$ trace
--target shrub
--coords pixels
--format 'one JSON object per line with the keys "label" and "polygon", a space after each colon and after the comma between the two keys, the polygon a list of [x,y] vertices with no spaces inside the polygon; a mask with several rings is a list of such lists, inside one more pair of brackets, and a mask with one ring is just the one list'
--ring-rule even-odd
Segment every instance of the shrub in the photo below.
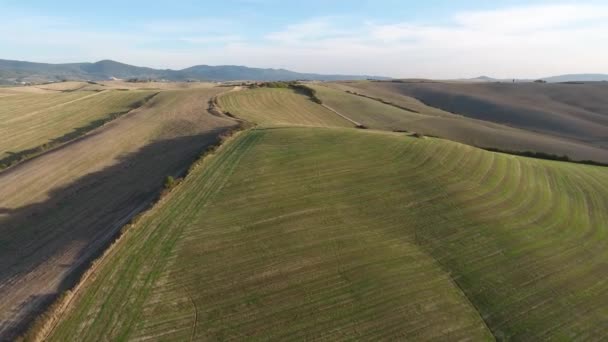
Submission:
{"label": "shrub", "polygon": [[170,190],[174,188],[177,182],[173,176],[168,176],[165,178],[164,187],[166,190]]}

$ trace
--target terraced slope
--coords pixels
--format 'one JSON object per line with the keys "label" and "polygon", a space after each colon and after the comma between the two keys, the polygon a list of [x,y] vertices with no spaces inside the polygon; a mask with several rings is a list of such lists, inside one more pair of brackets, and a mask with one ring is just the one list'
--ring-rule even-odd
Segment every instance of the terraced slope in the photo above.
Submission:
{"label": "terraced slope", "polygon": [[207,111],[209,99],[226,89],[205,89],[161,92],[142,107],[111,122],[83,138],[0,173],[0,299],[0,340],[11,340],[46,304],[71,285],[90,259],[103,250],[124,224],[153,200],[158,194],[167,175],[180,175],[210,143],[216,143],[218,134],[235,125],[235,121],[211,115]]}
{"label": "terraced slope", "polygon": [[155,94],[154,92],[131,91],[107,91],[101,92],[76,91],[67,93],[23,94],[0,97],[0,164],[9,164],[21,154],[33,154],[36,148],[40,148],[44,145],[56,145],[69,141],[104,122],[143,104],[147,98]]}
{"label": "terraced slope", "polygon": [[94,340],[101,334],[109,339],[215,340],[220,339],[414,339],[425,340],[488,339],[492,337],[535,340],[541,339],[602,340],[608,336],[607,230],[608,214],[608,169],[502,155],[439,139],[417,139],[394,133],[328,128],[277,128],[251,130],[230,143],[196,169],[182,185],[127,233],[84,285],[49,340]]}
{"label": "terraced slope", "polygon": [[306,95],[300,94],[290,89],[268,88],[259,88],[229,93],[224,95],[219,98],[219,103],[224,110],[248,121],[260,124],[287,125],[326,126],[353,127],[352,123],[342,118],[338,115],[310,100]]}
{"label": "terraced slope", "polygon": [[[525,130],[509,126],[453,114],[425,105],[414,99],[398,92],[399,83],[394,87],[391,82],[350,82],[348,83],[335,83],[313,86],[324,103],[372,128],[391,130],[408,130],[441,137],[475,146],[497,148],[502,150],[543,152],[558,155],[566,155],[575,160],[593,160],[606,163],[608,159],[608,149],[576,139]],[[347,93],[348,91],[370,97],[368,98]],[[411,111],[400,109],[398,107],[411,109]]]}

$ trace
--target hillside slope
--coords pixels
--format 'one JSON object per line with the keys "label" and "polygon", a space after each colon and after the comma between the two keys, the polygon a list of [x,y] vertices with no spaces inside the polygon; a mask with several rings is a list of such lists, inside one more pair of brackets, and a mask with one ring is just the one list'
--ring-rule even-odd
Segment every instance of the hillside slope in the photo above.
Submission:
{"label": "hillside slope", "polygon": [[102,334],[109,339],[138,340],[150,338],[172,340],[205,339],[357,339],[480,340],[494,338],[535,340],[544,339],[599,340],[608,335],[608,291],[605,244],[608,238],[608,169],[497,154],[439,139],[418,139],[395,133],[336,128],[261,128],[242,134],[200,165],[177,190],[132,228],[99,265],[94,277],[87,281],[49,340],[93,340]]}
{"label": "hillside slope", "polygon": [[[608,162],[608,129],[608,103],[602,97],[603,87],[595,88],[587,94],[584,90],[570,94],[566,90],[559,88],[554,100],[544,100],[540,91],[527,93],[526,87],[559,87],[568,85],[447,84],[439,83],[356,82],[343,83],[327,83],[325,88],[317,86],[320,95],[328,104],[357,116],[367,117],[371,127],[413,130],[481,147],[491,147],[505,150],[542,152],[559,155],[566,155],[573,159]],[[507,86],[513,92],[529,97],[526,101],[508,100],[510,93],[497,90],[493,104],[486,103],[475,106],[483,101],[470,99],[484,93],[474,89],[493,89]],[[419,94],[418,88],[441,89],[433,92],[430,99]],[[335,91],[337,90],[365,95],[378,100],[369,111],[373,100]],[[395,113],[395,106],[406,108],[401,115],[393,114],[391,119],[385,118],[388,113]],[[462,95],[448,94],[443,88],[453,88],[462,91]],[[514,106],[525,103],[536,108],[534,112]],[[411,111],[426,115],[415,121]],[[377,120],[384,120],[385,124],[379,125]],[[382,101],[393,104],[383,106]],[[580,118],[571,113],[580,113]],[[453,114],[447,111],[453,111],[461,115]],[[416,96],[425,102],[417,101]]]}
{"label": "hillside slope", "polygon": [[431,106],[473,118],[509,125],[520,128],[568,138],[608,149],[608,84],[601,83],[577,84],[545,84],[527,83],[521,84],[499,83],[451,83],[429,82],[374,82],[366,87],[379,87],[396,93],[414,97]]}

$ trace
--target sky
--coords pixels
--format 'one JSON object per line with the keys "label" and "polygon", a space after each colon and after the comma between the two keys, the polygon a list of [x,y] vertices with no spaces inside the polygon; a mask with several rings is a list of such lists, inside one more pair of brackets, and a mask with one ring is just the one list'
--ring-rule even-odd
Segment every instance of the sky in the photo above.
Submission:
{"label": "sky", "polygon": [[282,68],[303,72],[445,79],[474,77],[484,75],[501,78],[533,78],[572,73],[608,73],[608,1],[436,0],[419,1],[399,0],[272,0],[158,1],[122,0],[84,1],[0,0],[0,58],[52,63],[87,62],[109,59],[140,66],[179,69],[195,65],[244,65],[253,67]]}

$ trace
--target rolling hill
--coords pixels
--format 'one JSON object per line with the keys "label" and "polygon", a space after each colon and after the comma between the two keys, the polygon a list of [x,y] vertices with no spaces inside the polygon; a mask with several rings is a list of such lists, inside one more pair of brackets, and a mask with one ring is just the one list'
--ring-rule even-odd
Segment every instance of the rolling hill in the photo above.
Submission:
{"label": "rolling hill", "polygon": [[[305,95],[286,89],[270,89],[264,88],[230,93],[220,98],[221,105],[229,112],[252,122],[266,124],[333,126],[353,126],[357,123],[372,129],[416,132],[448,139],[484,148],[493,148],[511,151],[536,151],[558,155],[566,155],[575,160],[592,160],[608,163],[608,150],[564,138],[538,133],[454,114],[424,104],[414,98],[381,90],[375,86],[376,82],[357,82],[355,83],[336,83],[308,84],[307,87],[315,90],[317,98],[322,101],[323,107],[317,104]],[[348,118],[349,122],[342,120],[340,116]]]}
{"label": "rolling hill", "polygon": [[179,188],[127,232],[98,265],[93,275],[84,283],[48,339],[54,341],[91,340],[102,334],[110,339],[136,340],[299,339],[444,339],[548,339],[593,340],[608,335],[605,257],[608,174],[604,168],[537,160],[489,152],[440,139],[418,139],[401,134],[340,128],[258,128],[240,135],[198,166]]}
{"label": "rolling hill", "polygon": [[178,81],[194,80],[209,81],[227,81],[250,80],[266,81],[289,80],[348,80],[373,78],[378,79],[388,79],[385,77],[342,75],[326,75],[307,73],[300,73],[282,69],[274,69],[252,68],[241,66],[217,66],[199,65],[180,70],[158,69],[134,66],[110,60],[104,60],[94,63],[80,63],[58,64],[36,63],[0,59],[0,84],[12,84],[20,82],[42,82],[66,80],[108,80],[112,78],[127,79],[131,78]]}
{"label": "rolling hill", "polygon": [[608,334],[608,291],[605,242],[608,217],[608,168],[541,160],[495,153],[443,139],[417,138],[404,133],[348,128],[336,113],[290,89],[257,89],[223,94],[218,101],[226,111],[261,124],[232,138],[212,154],[198,162],[183,182],[125,232],[68,298],[68,303],[30,333],[51,341],[94,340],[99,336],[123,340],[212,340],[245,339],[263,340],[340,339],[375,340],[415,339],[420,340],[600,340]]}
{"label": "rolling hill", "polygon": [[[527,158],[492,152],[446,139],[413,136],[413,130],[475,145],[479,141],[507,146],[580,147],[574,152],[604,151],[603,147],[561,134],[541,133],[455,114],[429,105],[404,92],[400,82],[340,82],[272,88],[215,87],[204,83],[147,83],[103,82],[67,82],[34,87],[2,88],[0,97],[7,120],[36,118],[38,111],[50,120],[68,113],[65,121],[90,120],[84,113],[103,116],[104,108],[122,108],[143,94],[158,93],[142,106],[68,144],[0,173],[0,339],[13,339],[37,314],[39,318],[25,337],[46,341],[133,340],[337,340],[601,340],[608,335],[608,289],[607,276],[608,168]],[[548,118],[558,108],[578,108],[580,120],[599,117],[603,107],[599,93],[588,92],[583,102],[579,93],[561,91],[546,105]],[[200,152],[237,124],[236,118],[257,125],[228,139],[220,148],[195,161]],[[182,176],[187,168],[189,175],[136,220],[129,221],[156,199],[167,176]],[[77,283],[90,260],[103,253]],[[51,302],[56,304],[44,315],[39,314]],[[492,91],[473,88],[486,97]]]}
{"label": "rolling hill", "polygon": [[[608,99],[605,95],[608,91],[608,84],[547,84],[471,83],[415,82],[399,81],[397,82],[348,82],[336,83],[336,87],[343,90],[348,90],[423,112],[430,107],[436,115],[439,108],[446,116],[474,119],[477,124],[483,122],[499,124],[504,129],[510,130],[517,129],[536,139],[547,140],[545,144],[528,147],[535,149],[561,144],[572,145],[558,152],[576,158],[588,158],[605,161],[608,151]],[[577,155],[577,151],[595,151],[595,157],[585,152],[585,156]],[[520,144],[523,140],[512,139],[514,143]],[[486,144],[475,144],[479,146],[490,146]]]}

